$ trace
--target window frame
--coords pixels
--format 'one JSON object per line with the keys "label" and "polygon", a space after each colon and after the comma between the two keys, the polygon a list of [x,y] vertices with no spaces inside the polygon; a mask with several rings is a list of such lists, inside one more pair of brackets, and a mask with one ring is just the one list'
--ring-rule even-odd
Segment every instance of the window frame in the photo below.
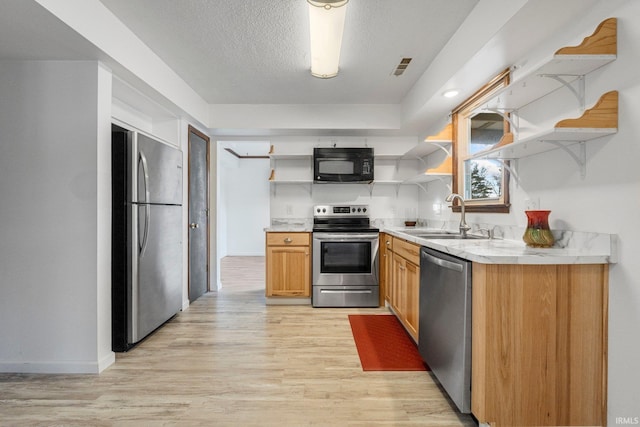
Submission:
{"label": "window frame", "polygon": [[[451,116],[452,122],[452,192],[464,196],[464,167],[463,163],[468,157],[462,143],[466,144],[466,139],[463,143],[459,130],[461,126],[467,126],[472,112],[490,98],[499,90],[508,85],[510,81],[510,70],[506,69],[497,75],[465,101],[452,110]],[[509,162],[505,160],[502,170],[502,194],[500,198],[494,201],[465,199],[466,212],[510,213],[510,207],[509,188],[510,176],[508,168]],[[505,134],[510,131],[510,124],[505,118],[504,123],[504,130]],[[456,201],[452,207],[454,212],[460,212],[460,206]]]}

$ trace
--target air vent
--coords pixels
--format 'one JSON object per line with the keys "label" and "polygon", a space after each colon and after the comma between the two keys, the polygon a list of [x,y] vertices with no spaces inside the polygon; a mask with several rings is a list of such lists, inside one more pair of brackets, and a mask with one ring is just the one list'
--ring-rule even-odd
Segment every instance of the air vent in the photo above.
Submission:
{"label": "air vent", "polygon": [[407,68],[412,59],[413,58],[409,58],[405,57],[400,60],[400,62],[393,72],[394,77],[395,76],[399,76],[403,74]]}

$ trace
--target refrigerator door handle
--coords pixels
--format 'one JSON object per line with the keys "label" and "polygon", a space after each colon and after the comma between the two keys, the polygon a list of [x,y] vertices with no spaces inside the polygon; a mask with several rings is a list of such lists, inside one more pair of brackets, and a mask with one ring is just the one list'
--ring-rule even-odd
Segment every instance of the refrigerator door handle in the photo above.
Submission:
{"label": "refrigerator door handle", "polygon": [[145,223],[143,229],[143,234],[142,239],[139,239],[140,244],[139,245],[139,257],[144,256],[145,251],[147,247],[149,230],[150,216],[150,205],[140,205],[140,208],[143,208],[145,211]]}
{"label": "refrigerator door handle", "polygon": [[[143,175],[144,181],[143,185],[144,185],[145,202],[149,202],[150,196],[148,186],[148,177],[149,179],[147,161],[142,150],[139,153],[139,158],[138,162]],[[150,211],[149,206],[144,206],[145,210],[145,225],[143,231],[143,235],[139,249],[140,256],[143,256],[147,246],[148,238],[150,215]]]}
{"label": "refrigerator door handle", "polygon": [[129,279],[127,286],[127,295],[130,300],[127,306],[127,342],[132,343],[140,340],[137,336],[138,324],[138,297],[139,293],[138,289],[139,285],[139,252],[140,248],[139,219],[141,205],[131,204],[130,211],[131,233],[129,237],[130,251]]}
{"label": "refrigerator door handle", "polygon": [[139,153],[138,163],[139,171],[141,171],[144,179],[144,193],[145,197],[144,201],[138,200],[138,202],[148,203],[150,198],[150,194],[148,186],[148,182],[149,178],[147,160],[143,152],[141,150]]}

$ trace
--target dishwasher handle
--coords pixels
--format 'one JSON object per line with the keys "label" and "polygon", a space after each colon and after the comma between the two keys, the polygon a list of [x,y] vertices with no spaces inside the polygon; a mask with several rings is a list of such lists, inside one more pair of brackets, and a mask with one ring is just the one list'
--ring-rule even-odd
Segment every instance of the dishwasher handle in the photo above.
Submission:
{"label": "dishwasher handle", "polygon": [[441,267],[453,270],[460,272],[464,272],[464,266],[461,264],[446,260],[438,258],[434,256],[423,251],[421,255],[423,259],[427,261],[437,265]]}

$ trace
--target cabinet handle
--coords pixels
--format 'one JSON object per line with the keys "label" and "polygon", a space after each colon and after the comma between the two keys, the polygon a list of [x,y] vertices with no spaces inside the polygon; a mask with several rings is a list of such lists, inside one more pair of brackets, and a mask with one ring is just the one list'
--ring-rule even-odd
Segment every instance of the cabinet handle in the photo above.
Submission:
{"label": "cabinet handle", "polygon": [[292,239],[288,237],[284,239],[284,243],[288,244],[291,243],[292,243]]}
{"label": "cabinet handle", "polygon": [[386,241],[386,245],[389,246],[390,246],[390,241]]}

